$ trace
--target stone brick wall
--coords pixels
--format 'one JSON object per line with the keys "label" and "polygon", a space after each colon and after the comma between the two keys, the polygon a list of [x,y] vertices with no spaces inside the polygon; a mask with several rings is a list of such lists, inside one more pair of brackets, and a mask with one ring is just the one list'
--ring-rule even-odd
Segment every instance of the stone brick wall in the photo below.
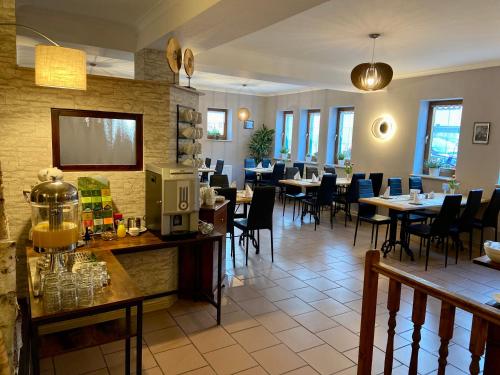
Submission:
{"label": "stone brick wall", "polygon": [[179,84],[179,74],[174,74],[170,69],[166,60],[166,56],[165,51],[153,49],[143,49],[135,53],[134,60],[134,75],[136,80],[149,80],[162,81],[175,84]]}

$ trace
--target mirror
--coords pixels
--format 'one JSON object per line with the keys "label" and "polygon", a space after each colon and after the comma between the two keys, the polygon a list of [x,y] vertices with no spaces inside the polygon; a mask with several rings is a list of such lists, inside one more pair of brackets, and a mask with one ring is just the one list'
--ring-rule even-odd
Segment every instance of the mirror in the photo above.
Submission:
{"label": "mirror", "polygon": [[101,171],[122,170],[143,170],[143,114],[122,113],[63,109],[52,109],[52,134],[53,166],[68,171],[76,171],[97,170]]}

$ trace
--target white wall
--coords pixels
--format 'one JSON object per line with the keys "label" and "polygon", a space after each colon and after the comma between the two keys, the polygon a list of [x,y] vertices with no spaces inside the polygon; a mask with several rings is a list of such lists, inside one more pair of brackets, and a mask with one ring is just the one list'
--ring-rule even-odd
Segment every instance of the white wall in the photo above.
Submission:
{"label": "white wall", "polygon": [[[330,108],[352,105],[355,109],[352,158],[357,172],[384,172],[384,181],[390,176],[400,176],[406,184],[409,173],[413,172],[414,153],[421,101],[450,98],[463,98],[462,128],[459,145],[459,153],[456,174],[464,192],[471,188],[483,187],[488,197],[499,178],[500,156],[500,109],[497,92],[500,85],[500,67],[476,70],[399,80],[392,82],[385,91],[373,93],[352,93],[324,90],[266,98],[266,124],[275,124],[276,115],[278,111],[293,109],[296,117],[294,121],[294,137],[292,151],[292,159],[301,159],[303,155],[297,155],[298,126],[299,122],[298,113],[304,109],[321,108],[321,123],[319,163],[325,162],[327,137]],[[382,114],[392,115],[396,123],[396,132],[390,140],[382,141],[374,138],[371,132],[371,123]],[[491,122],[490,141],[489,145],[472,145],[473,122]],[[442,181],[424,180],[424,187],[428,190],[440,191]]]}
{"label": "white wall", "polygon": [[[243,172],[244,159],[248,154],[248,142],[253,131],[264,124],[264,114],[265,98],[257,96],[227,93],[212,91],[204,91],[205,95],[200,97],[199,109],[203,115],[204,136],[201,141],[203,153],[203,158],[208,157],[212,158],[212,165],[215,165],[216,159],[223,159],[226,165],[232,165],[232,179],[237,181],[239,188],[242,188],[244,183],[244,170]],[[207,139],[206,134],[207,125],[206,120],[207,108],[221,108],[229,110],[228,117],[228,133],[230,136],[230,140],[215,140]],[[243,128],[243,123],[237,119],[237,109],[242,106],[247,107],[250,111],[251,115],[250,119],[254,121],[254,130],[244,129]],[[265,123],[269,127],[274,127],[274,124]]]}

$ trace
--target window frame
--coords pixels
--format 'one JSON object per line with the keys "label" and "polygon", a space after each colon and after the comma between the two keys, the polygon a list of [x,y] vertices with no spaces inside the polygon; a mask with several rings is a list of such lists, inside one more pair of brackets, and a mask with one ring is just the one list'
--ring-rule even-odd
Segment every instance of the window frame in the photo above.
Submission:
{"label": "window frame", "polygon": [[[228,138],[228,109],[220,108],[207,108],[207,139],[216,140],[227,140]],[[208,112],[223,112],[224,114],[224,135],[217,138],[214,136],[208,134]]]}
{"label": "window frame", "polygon": [[[321,117],[321,110],[319,109],[310,109],[308,110],[307,111],[307,115],[306,134],[306,146],[305,155],[307,156],[309,153],[309,146],[310,128],[310,124],[311,114],[315,113],[319,113]],[[311,157],[313,156],[311,153]],[[319,153],[319,148],[318,151]]]}
{"label": "window frame", "polygon": [[[282,134],[281,137],[281,148],[283,148],[285,143],[286,131],[286,119],[287,115],[291,115],[292,117],[292,138],[293,136],[293,122],[294,112],[291,110],[286,110],[288,111],[283,111]],[[287,151],[289,151],[289,153],[291,153],[291,149]]]}
{"label": "window frame", "polygon": [[340,136],[339,138],[340,130],[340,121],[342,112],[355,112],[355,107],[339,107],[341,108],[337,108],[336,129],[335,137],[334,156],[334,164],[338,164],[338,155]]}
{"label": "window frame", "polygon": [[[432,132],[432,122],[434,115],[434,108],[440,106],[454,106],[458,105],[462,106],[462,112],[463,110],[463,99],[448,99],[442,100],[429,101],[428,106],[427,120],[426,127],[426,132],[424,136],[424,141],[425,145],[423,157],[423,174],[429,174],[428,168],[425,167],[425,161],[429,159],[430,148]],[[456,169],[456,165],[455,168],[441,168],[441,170],[448,171],[446,174],[453,174]],[[461,132],[461,124],[460,122],[460,134]]]}

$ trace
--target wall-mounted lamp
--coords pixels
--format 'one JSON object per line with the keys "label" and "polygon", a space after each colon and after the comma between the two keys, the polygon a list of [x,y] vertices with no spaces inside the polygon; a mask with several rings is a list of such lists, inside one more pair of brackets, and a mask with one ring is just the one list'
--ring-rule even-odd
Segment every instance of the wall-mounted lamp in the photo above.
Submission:
{"label": "wall-mounted lamp", "polygon": [[37,45],[35,49],[35,84],[41,86],[81,90],[86,90],[87,80],[86,53],[82,50],[62,47],[44,34],[35,29],[24,25],[12,23],[0,23],[0,26],[15,26],[27,29],[42,37],[53,45]]}
{"label": "wall-mounted lamp", "polygon": [[389,139],[394,134],[395,130],[395,124],[394,120],[391,116],[382,116],[378,118],[373,122],[372,127],[372,134],[377,138],[382,140]]}

